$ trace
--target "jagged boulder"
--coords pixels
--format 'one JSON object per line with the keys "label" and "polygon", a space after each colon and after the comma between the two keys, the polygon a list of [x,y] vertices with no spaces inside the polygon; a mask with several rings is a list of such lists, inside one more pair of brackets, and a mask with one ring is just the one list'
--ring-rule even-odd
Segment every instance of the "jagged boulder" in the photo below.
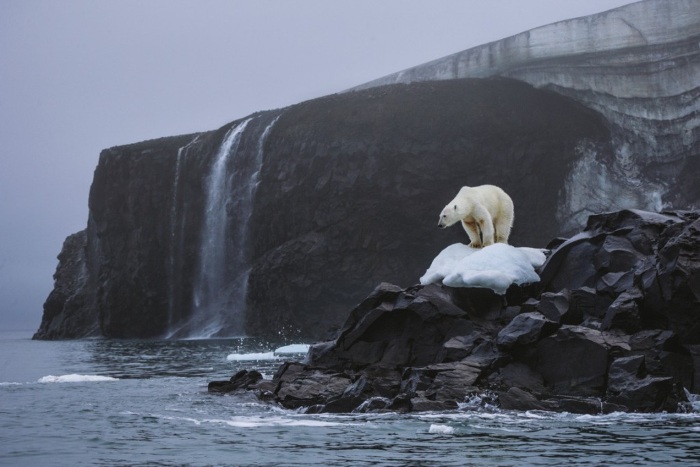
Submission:
{"label": "jagged boulder", "polygon": [[439,285],[418,286],[404,290],[390,284],[382,284],[353,311],[334,342],[313,347],[310,354],[310,364],[341,369],[372,366],[390,368],[428,365],[453,360],[457,358],[492,335],[493,326],[485,316],[492,312],[499,312],[502,307],[502,298],[488,289],[474,289],[469,300],[462,302],[460,307],[453,302],[454,291]]}
{"label": "jagged boulder", "polygon": [[573,299],[586,318],[599,320],[602,327],[609,330],[617,329],[630,333],[645,329],[672,329],[685,344],[697,344],[700,339],[700,251],[698,247],[699,213],[694,211],[657,213],[634,210],[626,210],[618,212],[591,216],[584,231],[561,244],[552,254],[542,269],[541,282],[543,290],[553,292],[572,291]]}
{"label": "jagged boulder", "polygon": [[536,344],[536,351],[532,366],[534,370],[543,376],[545,383],[555,394],[572,395],[600,396],[604,393],[609,360],[613,354],[628,351],[629,347],[623,338],[582,326],[571,326],[567,325],[558,330],[554,335],[547,337]]}
{"label": "jagged boulder", "polygon": [[253,386],[260,382],[264,378],[260,372],[254,370],[250,371],[246,370],[242,370],[233,376],[227,381],[213,381],[208,384],[208,391],[215,393],[227,393]]}
{"label": "jagged boulder", "polygon": [[672,411],[676,409],[677,401],[673,396],[673,377],[656,377],[648,376],[644,364],[645,356],[639,355],[616,359],[610,366],[608,379],[607,395],[606,399],[609,403],[631,408],[633,410],[646,412],[668,410]]}
{"label": "jagged boulder", "polygon": [[552,333],[559,327],[557,323],[548,319],[543,315],[539,313],[523,313],[518,315],[505,327],[499,332],[496,341],[497,345],[507,348],[518,345],[523,346],[537,342],[543,337]]}

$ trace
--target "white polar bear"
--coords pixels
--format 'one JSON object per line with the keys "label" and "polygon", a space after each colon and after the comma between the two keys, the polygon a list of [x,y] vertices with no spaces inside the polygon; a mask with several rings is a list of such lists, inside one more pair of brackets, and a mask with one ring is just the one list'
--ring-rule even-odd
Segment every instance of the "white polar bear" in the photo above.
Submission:
{"label": "white polar bear", "polygon": [[507,243],[514,219],[514,206],[510,197],[499,187],[492,185],[483,185],[475,187],[462,187],[456,196],[441,212],[438,225],[441,228],[446,228],[460,221],[471,240],[470,247],[479,248],[496,243]]}

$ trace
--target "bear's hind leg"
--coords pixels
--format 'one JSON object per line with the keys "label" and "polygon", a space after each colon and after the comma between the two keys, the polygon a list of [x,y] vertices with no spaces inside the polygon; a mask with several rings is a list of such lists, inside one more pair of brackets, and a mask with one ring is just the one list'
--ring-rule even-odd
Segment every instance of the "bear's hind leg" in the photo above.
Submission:
{"label": "bear's hind leg", "polygon": [[499,218],[495,223],[494,227],[495,231],[495,242],[508,244],[508,241],[512,226],[511,218],[501,219]]}

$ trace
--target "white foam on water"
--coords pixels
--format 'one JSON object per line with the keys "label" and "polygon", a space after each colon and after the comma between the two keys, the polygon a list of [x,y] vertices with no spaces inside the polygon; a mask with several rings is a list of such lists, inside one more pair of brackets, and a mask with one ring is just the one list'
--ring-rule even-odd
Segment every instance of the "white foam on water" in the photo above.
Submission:
{"label": "white foam on water", "polygon": [[451,435],[455,433],[455,429],[454,428],[447,425],[439,424],[431,424],[429,430],[427,431],[431,434],[434,434]]}
{"label": "white foam on water", "polygon": [[338,421],[327,421],[311,418],[298,418],[287,416],[274,416],[270,417],[260,416],[243,416],[233,417],[229,419],[198,419],[190,417],[179,417],[151,414],[143,415],[145,414],[128,413],[124,412],[125,415],[136,415],[152,417],[164,420],[189,422],[198,426],[205,424],[223,425],[238,428],[286,427],[322,427],[345,426],[349,424]]}
{"label": "white foam on water", "polygon": [[684,387],[684,391],[688,400],[691,405],[692,410],[696,412],[700,412],[700,395],[692,393],[685,388]]}
{"label": "white foam on water", "polygon": [[9,386],[17,386],[22,385],[22,383],[14,382],[0,382],[0,387]]}
{"label": "white foam on water", "polygon": [[230,354],[226,357],[227,361],[253,361],[270,360],[274,360],[278,359],[274,352],[264,352],[258,353]]}
{"label": "white foam on water", "polygon": [[36,382],[43,383],[66,383],[89,382],[95,382],[116,381],[120,380],[118,378],[96,375],[67,374],[58,376],[50,375],[41,378]]}
{"label": "white foam on water", "polygon": [[275,349],[274,352],[275,355],[298,354],[306,354],[311,346],[307,344],[292,344]]}
{"label": "white foam on water", "polygon": [[299,419],[280,417],[237,417],[230,420],[206,420],[207,422],[218,423],[224,422],[227,426],[238,427],[251,428],[275,426],[312,427],[324,427],[339,426],[344,424],[338,422],[334,422],[312,419]]}

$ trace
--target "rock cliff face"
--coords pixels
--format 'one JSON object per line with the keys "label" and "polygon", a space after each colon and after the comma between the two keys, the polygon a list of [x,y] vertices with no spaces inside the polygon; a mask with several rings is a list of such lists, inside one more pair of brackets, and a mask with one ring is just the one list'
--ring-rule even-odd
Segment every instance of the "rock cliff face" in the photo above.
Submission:
{"label": "rock cliff face", "polygon": [[405,288],[383,283],[352,311],[335,339],[312,346],[304,363],[286,362],[269,381],[244,372],[233,376],[230,381],[211,382],[210,392],[228,392],[246,389],[283,407],[317,412],[414,411],[454,409],[477,396],[508,409],[568,411],[578,413],[596,413],[616,411],[677,411],[687,401],[684,389],[695,392],[700,388],[700,332],[700,213],[624,211],[592,216],[583,232],[557,245],[540,271],[541,283],[511,287],[503,297],[489,289],[453,288],[435,284]]}
{"label": "rock cliff face", "polygon": [[441,232],[437,227],[438,213],[462,185],[496,184],[504,188],[516,202],[516,220],[512,241],[521,244],[544,244],[546,236],[560,232],[555,220],[557,193],[563,188],[561,174],[568,172],[578,158],[581,143],[605,148],[609,137],[600,117],[566,99],[510,80],[457,80],[372,89],[361,93],[345,94],[301,104],[281,114],[269,143],[251,219],[252,267],[249,282],[247,330],[256,334],[264,331],[270,319],[310,336],[322,336],[328,331],[327,315],[336,317],[330,322],[339,323],[349,304],[358,302],[358,291],[368,292],[382,279],[405,285],[415,283],[435,255],[446,243],[466,235],[459,227]]}
{"label": "rock cliff face", "polygon": [[94,283],[88,271],[88,266],[86,246],[87,235],[85,230],[69,236],[65,241],[61,252],[58,256],[59,264],[54,275],[55,286],[44,304],[44,312],[41,325],[34,338],[43,339],[67,339],[101,335],[97,319],[97,315],[94,305],[94,296],[89,285]]}
{"label": "rock cliff face", "polygon": [[[226,335],[325,337],[343,321],[345,312],[383,280],[406,286],[415,283],[432,259],[445,245],[464,239],[458,227],[443,231],[436,229],[437,214],[461,186],[491,183],[503,187],[515,201],[516,220],[510,243],[540,247],[551,238],[582,226],[587,214],[621,207],[657,208],[664,204],[687,209],[700,201],[695,177],[698,172],[698,20],[700,2],[652,0],[604,14],[545,27],[409,71],[362,89],[317,99],[279,110],[258,113],[210,132],[174,137],[107,149],[101,153],[90,195],[88,224],[85,231],[65,245],[37,339],[102,335],[112,337],[184,337]],[[507,78],[471,79],[493,74]]]}
{"label": "rock cliff face", "polygon": [[[463,184],[494,183],[504,188],[516,202],[517,218],[511,241],[531,245],[542,244],[561,230],[555,220],[557,193],[563,189],[564,177],[579,158],[581,144],[606,149],[610,136],[600,116],[567,98],[509,79],[459,80],[391,86],[321,98],[278,111],[257,114],[209,133],[163,139],[105,150],[100,157],[90,196],[90,213],[84,248],[91,308],[97,316],[99,333],[114,337],[140,337],[250,334],[261,336],[283,333],[318,339],[342,322],[345,311],[383,279],[406,285],[414,283],[441,248],[466,236],[458,227],[444,231],[437,228],[437,214]],[[48,319],[36,337],[58,337]]]}
{"label": "rock cliff face", "polygon": [[364,89],[385,84],[464,78],[503,76],[512,78],[568,96],[599,112],[606,118],[612,134],[613,152],[604,154],[590,147],[571,171],[560,200],[558,222],[567,230],[577,230],[591,213],[622,208],[700,207],[700,190],[695,182],[700,163],[700,3],[696,0],[647,0],[596,15],[559,22],[448,56],[371,82],[355,89]]}

